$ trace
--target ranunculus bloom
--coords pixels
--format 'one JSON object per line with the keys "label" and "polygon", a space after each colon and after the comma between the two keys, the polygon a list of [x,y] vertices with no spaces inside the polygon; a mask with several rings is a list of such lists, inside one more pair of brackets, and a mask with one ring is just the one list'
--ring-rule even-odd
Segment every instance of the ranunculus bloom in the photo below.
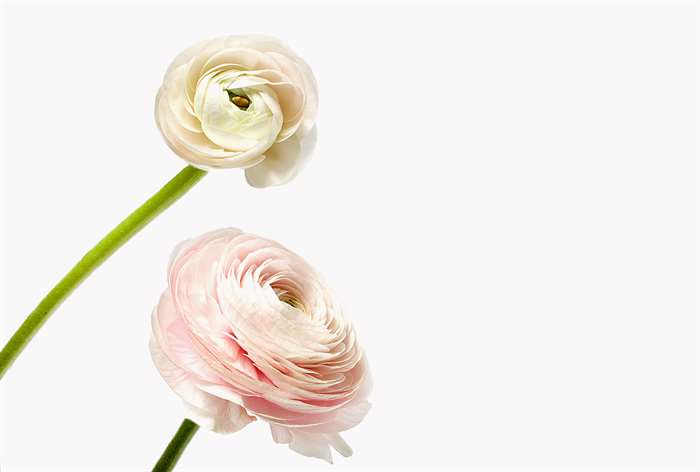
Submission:
{"label": "ranunculus bloom", "polygon": [[359,424],[370,408],[367,398],[370,388],[369,370],[352,326],[343,318],[340,307],[316,271],[297,255],[273,241],[233,229],[221,229],[182,243],[174,252],[169,266],[168,285],[153,313],[151,351],[154,363],[167,383],[186,402],[191,418],[216,432],[234,432],[244,427],[256,417],[269,424],[274,441],[287,444],[298,453],[331,461],[330,445],[345,457],[353,452],[338,433]]}
{"label": "ranunculus bloom", "polygon": [[245,168],[247,181],[256,188],[283,184],[292,179],[310,156],[316,142],[315,121],[318,100],[316,82],[309,66],[283,43],[272,37],[253,35],[223,37],[198,43],[178,55],[168,69],[156,98],[155,113],[157,123],[167,143],[174,152],[194,166],[207,170],[214,168]]}

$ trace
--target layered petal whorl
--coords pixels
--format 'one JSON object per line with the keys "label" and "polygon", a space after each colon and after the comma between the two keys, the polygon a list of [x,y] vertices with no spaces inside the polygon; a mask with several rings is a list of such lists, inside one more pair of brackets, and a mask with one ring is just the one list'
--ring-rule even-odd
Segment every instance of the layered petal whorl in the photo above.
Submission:
{"label": "layered petal whorl", "polygon": [[[310,156],[315,144],[315,121],[318,99],[316,82],[309,66],[283,43],[271,37],[254,35],[222,37],[198,43],[177,56],[168,69],[156,98],[155,110],[156,122],[167,143],[174,152],[192,165],[207,170],[215,168],[247,168],[246,177],[251,185],[261,187],[286,183],[296,175]],[[264,164],[268,157],[276,162]]]}
{"label": "layered petal whorl", "polygon": [[353,452],[338,434],[360,422],[370,408],[367,399],[370,388],[369,370],[352,326],[346,321],[337,302],[316,271],[297,255],[273,241],[233,229],[222,229],[182,243],[174,252],[170,263],[168,287],[153,313],[153,334],[151,349],[154,363],[168,384],[188,405],[190,415],[204,426],[219,432],[234,432],[256,418],[269,422],[273,439],[305,455],[331,460],[329,445],[345,456]]}

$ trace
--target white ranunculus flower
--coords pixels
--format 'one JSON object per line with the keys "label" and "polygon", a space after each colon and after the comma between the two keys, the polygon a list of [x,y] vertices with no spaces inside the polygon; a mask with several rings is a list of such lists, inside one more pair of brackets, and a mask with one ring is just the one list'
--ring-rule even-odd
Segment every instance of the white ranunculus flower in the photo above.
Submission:
{"label": "white ranunculus flower", "polygon": [[256,188],[284,184],[295,176],[310,156],[316,142],[315,121],[318,100],[316,81],[308,65],[279,40],[267,36],[244,35],[223,37],[198,43],[178,55],[168,69],[156,98],[155,114],[157,123],[167,143],[175,153],[195,167],[207,170],[215,168],[245,168],[247,181]]}

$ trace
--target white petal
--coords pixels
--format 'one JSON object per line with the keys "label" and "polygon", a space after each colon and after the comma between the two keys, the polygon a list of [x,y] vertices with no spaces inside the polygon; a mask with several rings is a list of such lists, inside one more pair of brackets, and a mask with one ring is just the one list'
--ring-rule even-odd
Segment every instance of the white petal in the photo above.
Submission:
{"label": "white petal", "polygon": [[240,430],[256,419],[251,416],[240,406],[229,401],[214,398],[209,408],[199,408],[186,402],[186,415],[204,428],[219,433],[232,433]]}
{"label": "white petal", "polygon": [[285,141],[274,144],[265,154],[265,159],[257,165],[246,169],[246,179],[251,186],[261,188],[285,184],[294,178],[301,170],[309,159],[315,146],[316,140],[316,127],[314,126],[310,132],[300,140],[296,134]]}
{"label": "white petal", "polygon": [[352,448],[344,440],[338,433],[333,433],[325,435],[331,446],[339,453],[345,457],[350,457],[353,453]]}
{"label": "white petal", "polygon": [[292,440],[292,436],[288,429],[284,427],[277,425],[273,423],[270,423],[270,427],[272,436],[274,441],[279,444],[289,444]]}
{"label": "white petal", "polygon": [[292,440],[289,444],[290,449],[291,449],[298,453],[308,457],[315,457],[326,461],[329,463],[333,463],[329,444],[323,435],[304,433],[291,430]]}
{"label": "white petal", "polygon": [[332,454],[329,446],[331,446],[344,457],[350,457],[353,453],[352,448],[346,443],[340,435],[336,433],[328,434],[317,434],[304,432],[294,428],[290,428],[270,423],[270,427],[273,439],[277,444],[288,444],[291,449],[305,456],[319,458],[332,464]]}

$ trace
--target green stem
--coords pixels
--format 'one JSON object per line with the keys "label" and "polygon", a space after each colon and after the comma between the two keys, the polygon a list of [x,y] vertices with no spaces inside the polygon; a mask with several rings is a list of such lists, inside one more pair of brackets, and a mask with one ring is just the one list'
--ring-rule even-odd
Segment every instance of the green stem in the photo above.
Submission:
{"label": "green stem", "polygon": [[174,468],[182,454],[199,427],[196,423],[188,419],[184,419],[179,428],[154,467],[152,472],[169,472]]}
{"label": "green stem", "polygon": [[142,205],[130,214],[91,249],[80,260],[39,303],[13,335],[0,353],[0,379],[34,336],[55,310],[70,294],[74,289],[112,254],[158,215],[176,201],[198,182],[207,173],[188,165]]}

